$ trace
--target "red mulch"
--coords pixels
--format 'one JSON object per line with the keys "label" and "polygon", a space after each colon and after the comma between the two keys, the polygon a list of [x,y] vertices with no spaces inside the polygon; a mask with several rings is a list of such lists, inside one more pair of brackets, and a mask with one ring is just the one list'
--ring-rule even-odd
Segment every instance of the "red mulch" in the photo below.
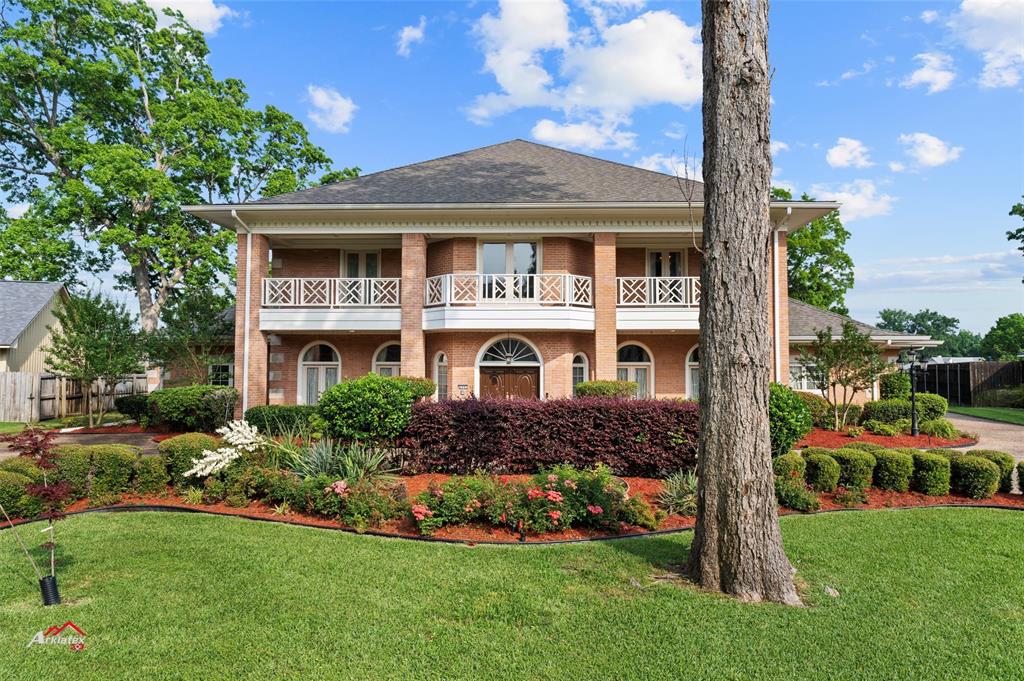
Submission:
{"label": "red mulch", "polygon": [[920,449],[963,446],[976,444],[976,440],[972,438],[962,438],[954,440],[950,440],[924,435],[912,436],[908,435],[892,436],[884,436],[868,433],[856,438],[851,437],[843,432],[830,431],[815,428],[809,435],[796,444],[796,448],[811,447],[840,448],[855,442],[866,442],[875,443],[888,448],[896,448],[909,447]]}
{"label": "red mulch", "polygon": [[[243,509],[220,504],[190,506],[170,488],[165,496],[149,495],[124,495],[118,506],[155,505],[200,509],[221,514],[271,520],[284,523],[323,528],[345,527],[337,521],[293,512],[285,516],[275,515],[271,507],[261,502],[253,502]],[[998,493],[991,499],[975,500],[955,495],[929,496],[914,492],[898,492],[869,489],[867,504],[855,506],[859,509],[885,509],[951,505],[973,506],[994,505],[1010,508],[1024,508],[1024,495]],[[519,535],[507,529],[478,524],[440,528],[435,534],[437,538],[461,541],[470,544],[477,542],[519,542]],[[600,538],[615,535],[593,530],[570,528],[562,531],[539,534],[531,533],[527,535],[527,542],[544,542]],[[389,522],[373,531],[399,537],[421,537],[412,519],[406,517]],[[442,483],[451,476],[440,474],[426,474],[401,478],[407,488],[410,498],[427,489],[431,483]],[[649,502],[653,502],[662,485],[661,480],[631,477],[626,479],[633,494],[640,494]],[[674,515],[666,517],[659,527],[659,531],[692,528],[695,523],[695,517]],[[820,494],[822,511],[844,508],[835,502],[835,493]],[[68,507],[68,512],[88,509],[88,500],[80,500]],[[624,526],[621,531],[626,534],[644,534],[647,530],[632,526]],[[511,481],[530,476],[501,476],[502,480]],[[780,515],[792,515],[798,512],[780,508]]]}

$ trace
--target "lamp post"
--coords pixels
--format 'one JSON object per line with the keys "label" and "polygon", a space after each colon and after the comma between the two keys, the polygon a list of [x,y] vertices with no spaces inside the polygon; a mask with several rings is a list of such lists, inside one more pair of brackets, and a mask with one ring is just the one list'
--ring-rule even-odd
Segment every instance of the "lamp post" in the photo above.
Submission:
{"label": "lamp post", "polygon": [[908,369],[911,382],[911,436],[919,436],[918,416],[916,408],[916,382],[917,360],[917,354],[916,350],[912,349],[908,351],[907,357],[909,364]]}

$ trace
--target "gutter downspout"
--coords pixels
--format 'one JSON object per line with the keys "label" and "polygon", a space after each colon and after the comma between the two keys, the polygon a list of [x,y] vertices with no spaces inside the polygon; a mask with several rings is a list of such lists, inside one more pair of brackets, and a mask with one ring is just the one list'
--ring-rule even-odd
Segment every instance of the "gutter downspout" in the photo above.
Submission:
{"label": "gutter downspout", "polygon": [[786,215],[773,231],[773,247],[772,256],[773,278],[773,335],[775,382],[783,383],[781,371],[780,314],[779,309],[780,305],[778,248],[779,244],[779,231],[785,227],[788,220],[792,213],[792,207],[787,206]]}
{"label": "gutter downspout", "polygon": [[243,415],[248,408],[249,386],[250,327],[251,271],[252,231],[238,215],[236,209],[231,209],[231,215],[238,226],[245,230],[246,234],[245,288],[243,342],[243,366],[241,408]]}

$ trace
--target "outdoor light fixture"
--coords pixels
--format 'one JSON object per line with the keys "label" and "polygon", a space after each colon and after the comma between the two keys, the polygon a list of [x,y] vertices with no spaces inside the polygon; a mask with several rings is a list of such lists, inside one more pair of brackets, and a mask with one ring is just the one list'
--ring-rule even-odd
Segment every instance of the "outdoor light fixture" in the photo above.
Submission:
{"label": "outdoor light fixture", "polygon": [[908,365],[908,371],[911,382],[911,435],[915,436],[919,435],[918,416],[916,406],[916,378],[918,353],[916,349],[911,348],[907,353]]}

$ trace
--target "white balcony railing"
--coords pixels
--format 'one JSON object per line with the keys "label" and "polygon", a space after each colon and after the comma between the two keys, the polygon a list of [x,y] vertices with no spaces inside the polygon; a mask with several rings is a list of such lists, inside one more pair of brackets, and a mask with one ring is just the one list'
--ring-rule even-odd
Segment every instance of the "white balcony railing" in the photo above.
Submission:
{"label": "white balcony railing", "polygon": [[425,306],[534,304],[544,306],[575,306],[590,307],[593,303],[591,277],[568,274],[536,274],[532,275],[514,274],[446,274],[427,278],[425,290]]}
{"label": "white balcony railing", "polygon": [[700,277],[617,277],[618,302],[618,306],[653,306],[698,308],[700,303]]}
{"label": "white balcony railing", "polygon": [[400,307],[400,279],[396,278],[268,278],[263,280],[263,307],[299,307],[322,308],[357,307]]}

